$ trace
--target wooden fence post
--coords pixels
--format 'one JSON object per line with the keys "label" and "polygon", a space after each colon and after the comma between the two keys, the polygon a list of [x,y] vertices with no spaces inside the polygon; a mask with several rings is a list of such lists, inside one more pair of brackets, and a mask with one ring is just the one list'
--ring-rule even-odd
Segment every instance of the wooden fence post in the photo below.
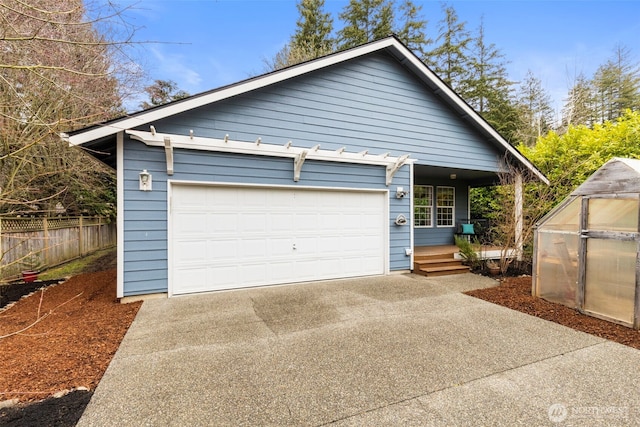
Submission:
{"label": "wooden fence post", "polygon": [[43,217],[43,239],[44,237],[43,246],[43,263],[46,267],[49,263],[49,254],[50,246],[48,228],[48,221],[47,217]]}
{"label": "wooden fence post", "polygon": [[[2,222],[2,218],[0,216],[0,267],[4,264],[3,259],[4,259],[3,244]],[[0,280],[2,277],[2,275],[0,273]],[[0,268],[0,272],[2,271],[2,268]]]}
{"label": "wooden fence post", "polygon": [[83,218],[81,215],[79,218],[79,226],[78,224],[79,230],[79,255],[81,258],[84,254],[83,241],[84,243],[83,232]]}
{"label": "wooden fence post", "polygon": [[97,228],[98,234],[98,248],[100,249],[104,248],[103,247],[102,230],[101,217],[98,217],[98,224]]}

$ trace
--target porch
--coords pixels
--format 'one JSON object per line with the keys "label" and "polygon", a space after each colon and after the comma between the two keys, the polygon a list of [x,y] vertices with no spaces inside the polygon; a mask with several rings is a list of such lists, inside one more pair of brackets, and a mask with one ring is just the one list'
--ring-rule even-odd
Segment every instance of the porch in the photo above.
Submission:
{"label": "porch", "polygon": [[[463,258],[459,253],[459,248],[455,245],[437,245],[433,246],[418,246],[414,247],[414,256],[413,273],[430,277],[466,273],[470,271],[469,267],[463,264]],[[502,248],[495,246],[483,245],[478,253],[478,257],[482,260],[493,259],[500,259]],[[515,249],[509,249],[507,256],[515,257],[517,253]]]}

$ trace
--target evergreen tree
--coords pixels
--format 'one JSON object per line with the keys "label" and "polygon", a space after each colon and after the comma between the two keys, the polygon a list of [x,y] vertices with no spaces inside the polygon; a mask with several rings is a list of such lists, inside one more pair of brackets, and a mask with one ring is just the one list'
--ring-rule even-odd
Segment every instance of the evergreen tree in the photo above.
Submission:
{"label": "evergreen tree", "polygon": [[456,10],[451,6],[443,5],[444,18],[440,21],[439,34],[436,40],[437,45],[428,55],[425,61],[442,80],[457,92],[464,98],[467,90],[466,85],[468,78],[468,71],[469,66],[467,56],[467,49],[471,39],[469,33],[466,29],[466,22],[460,22]]}
{"label": "evergreen tree", "polygon": [[524,80],[521,84],[517,101],[517,105],[519,117],[519,127],[517,137],[522,144],[529,146],[533,146],[536,142],[537,138],[547,133],[553,126],[553,110],[550,104],[550,97],[544,89],[540,80],[535,77],[529,70]]}
{"label": "evergreen tree", "polygon": [[494,43],[488,44],[485,39],[484,22],[482,18],[477,35],[472,41],[469,56],[470,73],[468,83],[467,101],[472,106],[481,114],[487,113],[491,99],[497,96],[501,98],[508,97],[509,90],[512,84],[508,79],[504,60],[504,56],[496,47]]}
{"label": "evergreen tree", "polygon": [[516,111],[512,98],[512,89],[513,83],[508,80],[503,53],[499,51],[495,45],[486,42],[483,18],[482,18],[476,37],[472,39],[469,55],[469,76],[465,85],[467,89],[465,96],[465,100],[508,140],[513,142],[518,124]]}
{"label": "evergreen tree", "polygon": [[177,83],[171,80],[155,80],[153,84],[143,88],[149,97],[149,101],[144,101],[139,104],[142,109],[147,109],[152,107],[161,105],[190,96],[186,91],[178,89]]}
{"label": "evergreen tree", "polygon": [[345,7],[343,11],[339,16],[345,25],[338,33],[338,49],[343,50],[361,45],[371,41],[377,40],[388,36],[392,34],[394,27],[394,14],[393,1],[389,0],[350,0],[349,4]]}
{"label": "evergreen tree", "polygon": [[631,62],[629,49],[619,45],[615,50],[613,57],[603,65],[599,67],[595,74],[593,83],[595,90],[594,94],[597,117],[600,122],[615,119],[623,114],[626,109],[636,110],[640,108],[640,77],[638,66]]}
{"label": "evergreen tree", "polygon": [[396,33],[397,37],[415,54],[422,60],[424,60],[426,53],[425,49],[429,44],[434,43],[432,39],[428,38],[426,34],[427,20],[423,19],[420,13],[422,9],[422,5],[416,5],[410,0],[405,0],[399,7],[400,17]]}
{"label": "evergreen tree", "polygon": [[335,41],[332,37],[333,25],[333,20],[330,14],[323,11],[325,0],[300,0],[297,6],[300,15],[296,23],[296,31],[292,36],[290,42],[285,45],[271,60],[264,60],[266,71],[271,71],[280,69],[320,57],[332,53],[335,47]]}
{"label": "evergreen tree", "polygon": [[592,83],[581,73],[576,79],[573,86],[570,90],[562,111],[562,123],[558,133],[564,133],[571,126],[585,125],[590,126],[595,122],[593,91]]}
{"label": "evergreen tree", "polygon": [[297,6],[300,16],[296,24],[297,28],[295,34],[291,37],[291,48],[304,48],[311,58],[315,58],[323,55],[333,50],[334,42],[331,35],[333,30],[333,20],[329,13],[324,12],[324,8],[325,0],[300,0]]}

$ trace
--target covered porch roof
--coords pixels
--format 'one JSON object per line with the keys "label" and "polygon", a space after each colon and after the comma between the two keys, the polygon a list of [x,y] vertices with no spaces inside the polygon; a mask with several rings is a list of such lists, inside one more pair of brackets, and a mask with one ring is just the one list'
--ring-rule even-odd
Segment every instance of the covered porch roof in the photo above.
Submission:
{"label": "covered porch roof", "polygon": [[416,163],[414,165],[414,180],[418,183],[435,179],[440,180],[450,180],[463,181],[474,187],[480,187],[494,185],[499,182],[499,177],[497,173],[492,171],[473,170],[449,167],[433,166]]}

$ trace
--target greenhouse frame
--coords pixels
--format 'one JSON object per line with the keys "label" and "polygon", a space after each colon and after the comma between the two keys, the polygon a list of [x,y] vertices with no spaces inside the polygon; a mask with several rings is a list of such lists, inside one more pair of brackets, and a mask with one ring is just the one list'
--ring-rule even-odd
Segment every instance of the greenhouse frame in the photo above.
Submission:
{"label": "greenhouse frame", "polygon": [[537,224],[534,235],[533,283],[532,295],[576,309],[582,313],[638,329],[640,325],[640,264],[638,255],[640,251],[640,160],[619,158],[613,158],[599,169]]}

